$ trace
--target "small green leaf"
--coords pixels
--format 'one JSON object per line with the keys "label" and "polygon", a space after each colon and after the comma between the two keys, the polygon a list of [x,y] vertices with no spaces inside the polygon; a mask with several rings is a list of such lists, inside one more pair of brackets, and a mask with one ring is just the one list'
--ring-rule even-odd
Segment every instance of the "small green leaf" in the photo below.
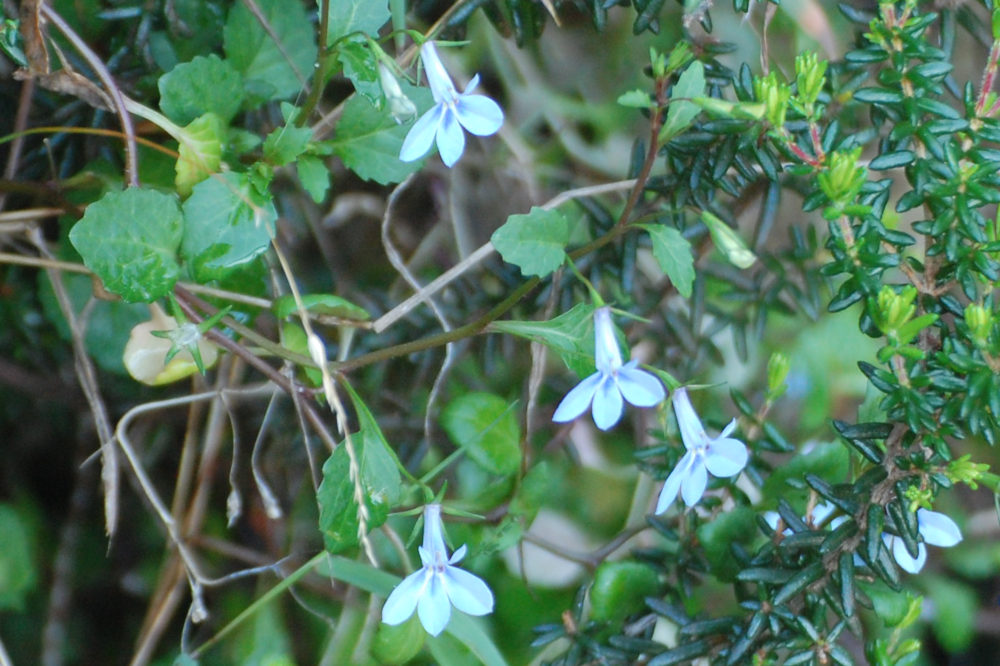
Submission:
{"label": "small green leaf", "polygon": [[22,517],[15,508],[7,504],[0,504],[0,532],[3,536],[3,548],[0,548],[0,610],[22,611],[28,594],[36,587],[38,576],[36,561],[32,554],[33,546],[30,532]]}
{"label": "small green leaf", "polygon": [[[288,98],[297,93],[312,74],[317,55],[314,28],[301,3],[282,0],[256,0],[256,6],[262,13],[272,32],[265,30],[260,19],[249,9],[247,3],[237,3],[232,6],[223,32],[224,50],[230,63],[244,75],[245,91],[255,98],[254,102]],[[341,2],[331,2],[332,6]]]}
{"label": "small green leaf", "polygon": [[705,93],[704,65],[699,61],[693,61],[679,78],[672,91],[666,119],[659,133],[658,141],[662,145],[688,128],[701,110],[699,106],[690,100],[694,98],[703,97]]}
{"label": "small green leaf", "polygon": [[876,617],[882,620],[886,627],[894,627],[898,625],[905,619],[913,597],[910,593],[905,591],[897,592],[892,590],[880,581],[869,582],[862,580],[856,580],[855,584],[872,602]]}
{"label": "small green leaf", "polygon": [[189,196],[194,186],[219,170],[221,164],[222,150],[226,135],[226,128],[219,116],[213,113],[206,113],[186,126],[178,147],[179,154],[175,167],[175,185],[181,198]]}
{"label": "small green leaf", "polygon": [[620,105],[633,108],[653,108],[655,105],[651,99],[649,93],[640,89],[635,89],[622,94],[618,97],[617,102]]}
{"label": "small green leaf", "polygon": [[[412,125],[401,125],[396,122],[387,108],[379,110],[367,99],[361,95],[350,98],[345,104],[342,116],[336,127],[336,134],[330,143],[333,153],[340,157],[345,165],[365,180],[372,180],[383,185],[400,182],[422,167],[422,160],[403,162],[399,159],[399,153],[406,135]],[[433,105],[430,90],[401,82],[401,87],[406,95],[415,103],[422,113]]]}
{"label": "small green leaf", "polygon": [[656,595],[659,584],[657,573],[651,566],[639,562],[627,561],[608,561],[603,563],[596,569],[590,592],[593,620],[620,622],[627,616],[638,612],[644,609],[644,597]]}
{"label": "small green leaf", "polygon": [[[300,297],[306,310],[317,314],[334,316],[347,319],[364,320],[370,319],[370,314],[363,308],[341,297],[330,294],[307,294]],[[298,309],[293,296],[289,294],[278,298],[272,306],[275,316],[282,319],[297,312]]]}
{"label": "small green leaf", "polygon": [[305,151],[313,135],[312,130],[307,127],[297,127],[290,123],[272,131],[266,138],[263,145],[264,158],[273,166],[282,166],[293,161]]}
{"label": "small green leaf", "polygon": [[179,64],[159,78],[160,107],[169,118],[180,125],[185,125],[206,113],[215,113],[225,125],[237,114],[243,101],[243,78],[239,71],[228,62],[213,54],[208,56],[197,56],[189,62]]}
{"label": "small green leaf", "polygon": [[966,584],[940,576],[932,575],[923,575],[920,582],[928,589],[928,595],[936,608],[942,610],[933,614],[931,622],[935,636],[944,648],[950,653],[959,653],[968,648],[975,635],[976,618],[979,606],[978,596],[975,590]]}
{"label": "small green leaf", "polygon": [[686,298],[690,297],[695,276],[694,267],[694,259],[690,244],[676,228],[663,225],[642,225],[642,228],[648,232],[651,238],[653,255],[661,268],[682,297]]}
{"label": "small green leaf", "polygon": [[372,644],[372,654],[380,665],[402,665],[410,662],[422,648],[427,634],[421,625],[417,614],[415,612],[408,620],[398,625],[390,625],[380,622]]}
{"label": "small green leaf", "polygon": [[568,311],[551,320],[545,321],[495,321],[490,325],[489,330],[511,334],[544,344],[558,353],[566,365],[580,376],[586,376],[595,371],[593,355],[593,318],[594,306],[588,303],[579,303]]}
{"label": "small green leaf", "polygon": [[839,483],[845,480],[850,462],[849,451],[837,442],[814,444],[807,453],[801,453],[777,468],[766,480],[763,488],[764,496],[775,501],[783,498],[794,504],[802,499],[802,506],[797,508],[804,511],[804,500],[809,491],[788,486],[788,480],[801,481],[808,474],[816,474],[831,483]]}
{"label": "small green leaf", "polygon": [[[359,32],[371,36],[377,36],[379,29],[391,18],[387,0],[336,0],[329,3],[327,45],[332,45],[348,35]],[[322,7],[322,2],[317,2],[318,7]]]}
{"label": "small green leaf", "polygon": [[252,186],[247,175],[230,172],[209,179],[197,185],[183,206],[185,222],[181,254],[190,265],[192,276],[201,283],[219,279],[246,265],[269,248],[277,214],[272,203]]}
{"label": "small green leaf", "polygon": [[83,217],[70,231],[69,240],[80,254],[86,266],[99,276],[108,290],[119,295],[128,302],[151,302],[171,292],[181,270],[175,258],[183,233],[182,215],[175,198],[160,192],[138,188],[130,188],[121,192],[110,192],[87,208]]}
{"label": "small green leaf", "polygon": [[330,174],[325,164],[320,158],[310,155],[301,155],[296,163],[296,168],[299,179],[302,186],[315,203],[322,203],[326,196],[330,183]]}
{"label": "small green leaf", "polygon": [[734,581],[742,568],[733,555],[731,547],[734,542],[749,544],[758,534],[754,511],[746,507],[737,507],[722,514],[698,528],[698,537],[705,549],[705,553],[714,574],[718,579],[728,583]]}
{"label": "small green leaf", "polygon": [[756,260],[756,256],[746,245],[740,236],[728,225],[709,211],[702,211],[701,218],[708,228],[716,246],[726,257],[728,261],[739,268],[744,269],[749,268]]}
{"label": "small green leaf", "polygon": [[493,394],[477,392],[462,395],[451,402],[444,410],[442,416],[442,426],[455,445],[465,450],[468,456],[482,468],[495,474],[506,475],[516,472],[521,463],[520,432],[514,411],[505,400]]}
{"label": "small green leaf", "polygon": [[529,213],[510,216],[505,224],[495,231],[491,239],[493,244],[506,262],[519,266],[525,276],[534,275],[544,277],[559,268],[566,259],[565,249],[570,237],[569,223],[561,213],[555,210],[547,210],[533,206]]}

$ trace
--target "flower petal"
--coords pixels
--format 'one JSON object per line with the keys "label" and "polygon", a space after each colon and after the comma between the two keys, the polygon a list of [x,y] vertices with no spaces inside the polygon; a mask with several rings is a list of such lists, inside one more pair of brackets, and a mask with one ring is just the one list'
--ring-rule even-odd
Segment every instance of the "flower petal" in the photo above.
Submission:
{"label": "flower petal", "polygon": [[658,499],[655,514],[663,513],[675,500],[680,489],[682,483],[689,473],[689,469],[694,459],[694,454],[689,451],[682,457],[665,482]]}
{"label": "flower petal", "polygon": [[659,379],[651,373],[636,367],[637,361],[633,360],[628,363],[618,371],[616,378],[619,389],[626,401],[638,407],[652,407],[663,401],[666,396],[663,386]]}
{"label": "flower petal", "polygon": [[436,135],[437,146],[442,159],[446,166],[450,167],[454,165],[462,155],[465,145],[464,133],[455,114],[451,109],[446,107],[442,114],[441,122]]}
{"label": "flower petal", "polygon": [[452,554],[451,558],[447,560],[449,564],[455,564],[465,557],[467,549],[465,543]]}
{"label": "flower petal", "polygon": [[592,410],[594,422],[602,431],[607,431],[619,422],[624,412],[624,401],[616,383],[607,374],[598,386],[593,399]]}
{"label": "flower petal", "polygon": [[405,621],[412,615],[423,592],[423,588],[430,572],[425,569],[420,569],[403,579],[390,594],[382,609],[382,621],[387,624],[398,625]]}
{"label": "flower petal", "polygon": [[470,133],[481,136],[488,136],[497,132],[503,124],[504,115],[500,107],[494,100],[482,95],[463,95],[455,105],[455,113],[460,124]]}
{"label": "flower petal", "polygon": [[419,599],[417,609],[420,620],[426,631],[433,636],[439,635],[448,623],[451,613],[451,605],[441,580],[441,575],[436,574],[431,576],[430,584]]}
{"label": "flower petal", "polygon": [[673,398],[673,406],[683,442],[686,448],[690,450],[704,445],[708,441],[708,437],[701,422],[688,397],[686,388],[682,387],[674,391]]}
{"label": "flower petal", "polygon": [[425,504],[423,515],[423,539],[420,554],[423,563],[427,566],[434,566],[448,560],[441,518],[441,505],[436,503]]}
{"label": "flower petal", "polygon": [[605,306],[594,310],[593,318],[595,341],[595,364],[598,370],[610,373],[622,367],[622,356],[615,333],[609,307]]}
{"label": "flower petal", "polygon": [[457,92],[451,79],[440,60],[434,43],[430,41],[424,43],[420,50],[422,62],[424,66],[429,86],[436,103],[449,103],[457,97]]}
{"label": "flower petal", "polygon": [[926,561],[927,555],[926,546],[922,543],[918,544],[918,553],[916,558],[910,555],[902,538],[890,536],[891,547],[894,558],[901,568],[912,574],[918,573],[923,567]]}
{"label": "flower petal", "polygon": [[596,372],[583,380],[566,394],[553,414],[552,421],[560,423],[568,422],[577,418],[589,408],[596,392],[603,379],[602,373]]}
{"label": "flower petal", "polygon": [[682,484],[681,493],[686,505],[690,507],[697,503],[701,498],[707,486],[707,472],[703,461],[696,459],[692,465],[689,473]]}
{"label": "flower petal", "polygon": [[491,613],[494,607],[494,598],[492,592],[484,581],[475,575],[457,567],[448,566],[445,571],[444,578],[448,597],[457,609],[471,615],[485,615]]}
{"label": "flower petal", "polygon": [[945,514],[925,509],[918,509],[917,514],[920,534],[928,544],[943,547],[951,547],[962,541],[962,535],[956,523]]}
{"label": "flower petal", "polygon": [[400,151],[399,160],[406,162],[414,161],[424,156],[429,150],[435,139],[443,110],[442,106],[436,105],[422,115],[413,125],[405,138]]}
{"label": "flower petal", "polygon": [[729,477],[739,474],[747,464],[748,454],[746,447],[741,441],[730,438],[713,440],[707,447],[705,458],[705,466],[715,477]]}

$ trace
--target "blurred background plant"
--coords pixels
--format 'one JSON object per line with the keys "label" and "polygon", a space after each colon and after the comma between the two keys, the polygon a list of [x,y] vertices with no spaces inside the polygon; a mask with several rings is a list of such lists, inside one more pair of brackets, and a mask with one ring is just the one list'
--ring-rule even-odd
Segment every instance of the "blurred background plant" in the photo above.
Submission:
{"label": "blurred background plant", "polygon": [[[56,664],[685,663],[991,663],[1000,652],[1000,525],[994,503],[1000,350],[996,300],[1000,142],[994,83],[1000,49],[1000,24],[991,2],[874,4],[564,0],[168,0],[161,2],[26,0],[4,3],[0,204],[0,441],[0,662]],[[595,370],[591,287],[613,307],[629,349],[672,390],[684,383],[712,437],[734,418],[751,460],[739,478],[712,480],[701,503],[652,515],[660,485],[685,452],[668,399],[656,409],[628,408],[616,429],[601,433],[587,415],[565,426],[549,420],[563,395]],[[450,551],[468,545],[461,565],[487,581],[497,599],[493,615],[475,619],[456,612],[443,635],[428,637],[416,617],[396,626],[379,624],[382,600],[416,565],[417,513],[436,497],[443,503]],[[459,91],[474,77],[505,112],[499,135],[472,137],[451,170],[435,154],[407,163],[397,157],[413,120],[435,105],[415,56],[423,37],[432,37]],[[958,545],[931,549],[919,575],[901,571],[891,543],[915,556],[927,532],[917,508],[944,513],[962,530]]]}

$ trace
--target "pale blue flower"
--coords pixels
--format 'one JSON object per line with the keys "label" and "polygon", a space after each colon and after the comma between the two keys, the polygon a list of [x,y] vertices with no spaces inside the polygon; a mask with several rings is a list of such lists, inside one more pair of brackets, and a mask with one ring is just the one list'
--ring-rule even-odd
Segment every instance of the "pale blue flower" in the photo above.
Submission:
{"label": "pale blue flower", "polygon": [[398,625],[405,621],[416,611],[425,630],[434,637],[444,630],[450,619],[452,604],[461,611],[471,615],[485,615],[493,612],[494,600],[493,595],[486,583],[476,576],[453,565],[462,559],[466,551],[464,544],[449,559],[444,541],[440,504],[429,504],[424,507],[423,545],[418,548],[423,567],[408,576],[391,592],[382,609],[382,621],[387,624]]}
{"label": "pale blue flower", "polygon": [[443,162],[449,167],[456,163],[464,151],[465,141],[463,129],[475,135],[488,136],[497,132],[503,123],[503,112],[497,103],[486,96],[471,94],[480,81],[477,73],[463,92],[459,94],[440,60],[433,42],[427,41],[421,48],[421,58],[434,99],[435,105],[416,121],[404,140],[399,157],[403,161],[412,161],[422,158],[436,141]]}
{"label": "pale blue flower", "polygon": [[746,447],[741,441],[727,436],[737,427],[735,418],[716,439],[709,438],[687,395],[686,389],[682,387],[674,391],[673,404],[682,439],[687,451],[667,479],[659,496],[655,513],[660,514],[672,504],[680,491],[686,505],[690,507],[699,501],[707,486],[708,472],[717,477],[731,477],[739,474],[747,464],[748,454]]}
{"label": "pale blue flower", "polygon": [[569,422],[581,415],[591,406],[595,424],[602,430],[607,430],[617,424],[623,415],[625,401],[639,407],[651,407],[661,402],[666,394],[661,382],[653,374],[638,368],[638,359],[624,364],[615,334],[609,307],[597,308],[594,313],[595,349],[595,363],[597,371],[583,380],[566,395],[558,406],[553,416],[554,422]]}
{"label": "pale blue flower", "polygon": [[894,558],[901,568],[910,573],[918,573],[923,567],[926,561],[927,553],[925,543],[941,547],[951,547],[962,541],[962,535],[956,523],[945,514],[921,508],[917,512],[918,532],[923,541],[918,544],[917,556],[913,557],[909,552],[903,539],[897,536],[883,533],[883,540],[887,548],[892,551]]}

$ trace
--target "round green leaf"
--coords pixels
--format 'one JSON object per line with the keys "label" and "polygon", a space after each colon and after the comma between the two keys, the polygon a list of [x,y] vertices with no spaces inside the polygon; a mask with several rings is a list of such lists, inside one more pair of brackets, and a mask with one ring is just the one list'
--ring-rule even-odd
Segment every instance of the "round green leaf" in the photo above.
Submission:
{"label": "round green leaf", "polygon": [[442,416],[442,426],[457,447],[463,448],[471,459],[487,471],[502,475],[511,474],[519,468],[521,459],[520,432],[514,411],[504,399],[490,393],[470,393],[457,398],[446,407]]}
{"label": "round green leaf", "polygon": [[189,62],[180,64],[159,78],[160,107],[169,118],[180,125],[186,125],[205,113],[212,112],[219,116],[225,124],[238,112],[243,98],[243,79],[241,74],[227,61],[213,54],[208,56],[198,56]]}
{"label": "round green leaf", "polygon": [[657,573],[648,565],[631,561],[606,561],[597,568],[590,592],[592,615],[595,620],[620,621],[628,615],[641,611],[644,606],[644,597],[655,595],[659,585]]}
{"label": "round green leaf", "polygon": [[83,217],[70,231],[69,240],[80,254],[86,266],[99,276],[107,290],[119,295],[128,302],[151,302],[169,293],[178,279],[180,268],[175,257],[183,235],[182,215],[174,197],[153,190],[130,188],[124,191],[109,193],[88,207]]}

